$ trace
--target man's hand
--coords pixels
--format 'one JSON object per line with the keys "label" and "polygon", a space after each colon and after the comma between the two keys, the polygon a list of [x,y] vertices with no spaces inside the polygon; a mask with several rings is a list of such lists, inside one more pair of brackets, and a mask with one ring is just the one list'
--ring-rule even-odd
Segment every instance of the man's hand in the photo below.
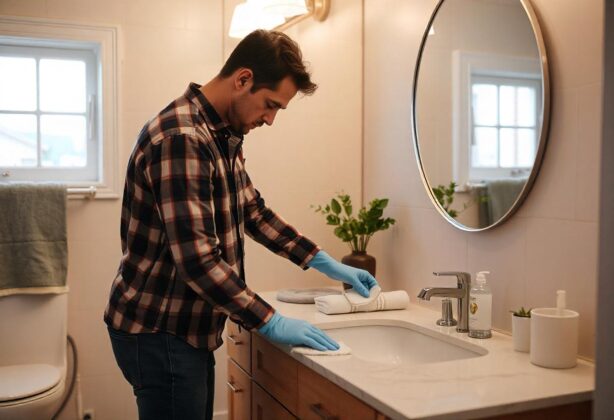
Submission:
{"label": "man's hand", "polygon": [[369,290],[378,284],[375,278],[367,271],[349,266],[338,262],[331,257],[324,251],[320,250],[315,256],[308,265],[316,269],[331,278],[351,285],[358,293],[364,297],[369,297]]}
{"label": "man's hand", "polygon": [[284,317],[277,312],[275,312],[271,319],[263,326],[258,331],[273,341],[286,344],[297,345],[304,345],[322,351],[339,349],[339,345],[320,329],[303,320]]}

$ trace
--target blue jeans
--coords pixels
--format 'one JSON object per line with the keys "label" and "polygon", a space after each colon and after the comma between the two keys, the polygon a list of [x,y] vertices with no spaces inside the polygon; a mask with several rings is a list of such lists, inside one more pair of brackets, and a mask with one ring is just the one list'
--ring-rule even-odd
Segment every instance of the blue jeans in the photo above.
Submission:
{"label": "blue jeans", "polygon": [[108,327],[111,343],[116,360],[125,378],[132,386],[136,398],[140,420],[211,420],[213,411],[214,383],[214,368],[215,362],[213,352],[206,349],[197,349],[173,335],[165,333],[152,333],[130,334]]}

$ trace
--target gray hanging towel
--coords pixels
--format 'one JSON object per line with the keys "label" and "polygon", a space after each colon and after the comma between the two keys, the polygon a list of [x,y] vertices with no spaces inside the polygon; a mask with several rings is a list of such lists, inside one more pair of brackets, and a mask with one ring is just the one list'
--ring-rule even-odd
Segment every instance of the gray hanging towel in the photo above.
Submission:
{"label": "gray hanging towel", "polygon": [[520,178],[516,179],[502,179],[487,182],[489,215],[490,215],[489,225],[497,221],[507,213],[514,203],[527,182],[527,178]]}
{"label": "gray hanging towel", "polygon": [[55,184],[0,184],[0,296],[25,293],[29,294],[64,293],[68,291],[66,284],[67,261],[66,208],[66,186]]}

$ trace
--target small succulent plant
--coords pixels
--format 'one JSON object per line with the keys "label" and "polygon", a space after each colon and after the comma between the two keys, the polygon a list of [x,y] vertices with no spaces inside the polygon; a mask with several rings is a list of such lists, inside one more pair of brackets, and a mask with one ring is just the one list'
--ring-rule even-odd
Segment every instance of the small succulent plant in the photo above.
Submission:
{"label": "small succulent plant", "polygon": [[521,317],[525,317],[530,318],[531,316],[531,309],[525,310],[524,306],[519,309],[521,310],[513,311],[509,311],[515,315],[513,316]]}

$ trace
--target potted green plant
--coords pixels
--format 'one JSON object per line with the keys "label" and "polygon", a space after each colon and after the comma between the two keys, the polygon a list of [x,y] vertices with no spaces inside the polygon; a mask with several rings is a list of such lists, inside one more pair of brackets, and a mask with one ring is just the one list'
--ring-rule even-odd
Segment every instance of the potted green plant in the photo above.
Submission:
{"label": "potted green plant", "polygon": [[338,193],[336,197],[331,200],[330,204],[315,207],[315,212],[320,213],[325,216],[328,225],[334,226],[334,234],[349,246],[351,250],[351,254],[344,256],[340,262],[355,267],[365,269],[374,276],[376,271],[376,261],[374,257],[366,253],[370,239],[376,232],[385,230],[395,223],[395,219],[382,217],[384,210],[388,204],[389,199],[374,199],[369,203],[369,207],[362,207],[358,212],[357,217],[353,217],[353,207],[349,194]]}
{"label": "potted green plant", "polygon": [[522,307],[518,311],[510,311],[512,314],[512,330],[514,350],[522,352],[529,352],[530,346],[530,327],[531,309],[526,310]]}

